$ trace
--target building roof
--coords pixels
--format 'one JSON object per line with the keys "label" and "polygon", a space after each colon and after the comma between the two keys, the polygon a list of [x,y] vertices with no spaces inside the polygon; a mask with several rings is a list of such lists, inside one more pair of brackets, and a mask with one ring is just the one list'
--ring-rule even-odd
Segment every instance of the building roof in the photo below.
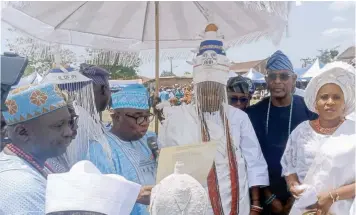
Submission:
{"label": "building roof", "polygon": [[356,47],[354,46],[352,46],[348,48],[337,57],[337,60],[350,60],[355,58],[355,51]]}
{"label": "building roof", "polygon": [[268,59],[263,59],[261,60],[252,61],[237,63],[232,63],[231,67],[230,65],[230,70],[234,71],[235,72],[244,72],[249,71],[249,69],[254,67],[258,65]]}

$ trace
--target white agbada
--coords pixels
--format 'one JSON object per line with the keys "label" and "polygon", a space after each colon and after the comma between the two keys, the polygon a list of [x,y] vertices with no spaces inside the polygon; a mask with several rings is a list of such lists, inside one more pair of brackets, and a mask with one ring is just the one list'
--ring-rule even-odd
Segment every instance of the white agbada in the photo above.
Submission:
{"label": "white agbada", "polygon": [[[300,124],[292,133],[289,139],[283,156],[281,160],[281,164],[283,168],[282,175],[287,176],[293,174],[297,174],[299,181],[307,188],[296,201],[293,206],[290,215],[299,215],[306,211],[306,207],[311,205],[317,201],[317,195],[322,192],[328,192],[350,184],[355,183],[355,159],[356,145],[355,140],[356,136],[355,131],[355,121],[346,119],[332,135],[323,135],[316,133],[310,125],[308,121]],[[304,98],[307,106],[310,110],[316,112],[315,105],[317,94],[320,88],[326,84],[331,83],[338,85],[343,92],[345,100],[345,117],[355,110],[355,71],[353,67],[347,64],[339,62],[335,62],[326,65],[321,73],[313,78],[310,82],[306,90],[306,94]],[[329,213],[333,215],[348,215],[355,198],[335,202],[330,208]]]}
{"label": "white agbada", "polygon": [[[269,179],[267,165],[262,153],[254,130],[247,114],[240,110],[228,105],[228,117],[230,124],[230,129],[238,165],[240,198],[239,201],[239,215],[249,214],[250,208],[249,187],[261,185],[269,186]],[[180,145],[201,143],[202,138],[200,130],[199,121],[194,105],[183,105],[176,107],[167,107],[164,109],[166,119],[163,123],[159,135],[158,141],[162,147],[166,147]],[[224,213],[228,214],[231,207],[231,189],[228,159],[226,149],[226,138],[221,125],[220,115],[217,113],[206,114],[206,118],[212,140],[217,141],[218,145],[218,149],[215,159],[220,192]],[[210,199],[208,214],[214,214],[210,205]]]}
{"label": "white agbada", "polygon": [[[305,129],[307,122],[302,123],[293,131],[288,143],[281,162],[283,168],[282,173],[285,175],[296,173],[301,183],[316,188],[316,194],[330,191],[349,184],[355,183],[355,155],[356,151],[355,134],[355,122],[347,119],[332,136],[325,136],[322,138],[320,134]],[[334,203],[328,212],[333,215],[341,215],[348,214],[353,203],[354,199],[340,200]],[[299,215],[303,213],[304,209],[299,208],[294,205],[289,215]]]}

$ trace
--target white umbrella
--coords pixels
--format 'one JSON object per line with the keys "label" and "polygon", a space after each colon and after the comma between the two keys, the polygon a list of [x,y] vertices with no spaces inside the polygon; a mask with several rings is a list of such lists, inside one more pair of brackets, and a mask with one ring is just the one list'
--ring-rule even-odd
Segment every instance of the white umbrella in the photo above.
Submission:
{"label": "white umbrella", "polygon": [[252,80],[253,82],[258,83],[265,83],[265,79],[263,74],[259,72],[252,68],[251,68],[248,73],[244,74],[243,77],[246,77]]}
{"label": "white umbrella", "polygon": [[[2,10],[2,20],[18,29],[36,38],[46,41],[63,44],[74,45],[103,49],[126,51],[154,49],[156,40],[155,27],[155,15],[158,10],[155,9],[155,2],[141,1],[100,2],[84,1],[75,1],[71,2],[65,1],[34,1],[12,4]],[[191,48],[197,46],[201,40],[200,33],[210,21],[218,25],[221,32],[223,32],[225,41],[233,44],[237,42],[244,43],[252,41],[262,36],[267,36],[278,42],[280,35],[276,35],[276,31],[279,33],[283,31],[287,23],[288,13],[288,6],[286,2],[214,2],[177,1],[173,2],[156,2],[159,10],[159,41],[161,48]]]}
{"label": "white umbrella", "polygon": [[47,2],[34,1],[12,4],[2,10],[2,21],[38,39],[54,43],[83,46],[87,47],[120,51],[134,51],[151,49],[155,48],[156,52],[155,58],[156,70],[156,91],[158,95],[159,81],[159,48],[190,48],[198,46],[201,39],[200,34],[207,24],[213,22],[219,26],[219,31],[223,32],[225,42],[229,46],[253,41],[265,36],[271,39],[274,43],[278,43],[287,24],[289,11],[288,2],[214,2],[210,1],[200,2],[193,1],[157,2],[140,1],[114,2],[77,1]]}

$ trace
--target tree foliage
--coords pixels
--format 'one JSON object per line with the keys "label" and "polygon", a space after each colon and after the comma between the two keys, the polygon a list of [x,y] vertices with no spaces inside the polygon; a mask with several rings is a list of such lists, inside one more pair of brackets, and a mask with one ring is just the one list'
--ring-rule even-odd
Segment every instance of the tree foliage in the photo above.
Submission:
{"label": "tree foliage", "polygon": [[160,75],[160,77],[165,77],[176,76],[173,72],[165,70],[164,69]]}
{"label": "tree foliage", "polygon": [[319,62],[322,64],[326,64],[331,62],[336,59],[337,55],[338,57],[339,51],[336,49],[339,47],[334,47],[336,48],[328,49],[322,49],[318,50],[319,54],[315,57],[311,57],[303,58],[301,59],[303,68],[308,66],[314,63],[316,59],[319,59]]}
{"label": "tree foliage", "polygon": [[122,52],[116,52],[100,50],[87,49],[86,51],[91,58],[86,61],[91,64],[97,65],[106,69],[110,72],[111,79],[125,79],[123,80],[131,79],[135,79],[139,78],[137,70],[141,63],[139,58],[136,53]]}
{"label": "tree foliage", "polygon": [[39,44],[33,39],[29,37],[24,36],[20,36],[12,40],[8,40],[6,45],[11,51],[16,53],[21,56],[25,56],[28,58],[29,62],[24,74],[24,76],[31,75],[34,71],[42,75],[46,74],[52,67],[54,60],[53,50],[57,49],[58,52],[62,60],[62,64],[70,64],[76,61],[76,55],[72,50],[61,47],[58,50],[58,46],[50,45]]}

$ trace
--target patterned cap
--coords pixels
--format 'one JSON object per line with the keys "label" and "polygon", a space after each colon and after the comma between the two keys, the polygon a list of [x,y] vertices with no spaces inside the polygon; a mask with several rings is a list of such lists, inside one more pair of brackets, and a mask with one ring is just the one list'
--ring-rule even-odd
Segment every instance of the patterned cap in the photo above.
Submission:
{"label": "patterned cap", "polygon": [[294,72],[292,63],[291,62],[289,59],[282,51],[278,50],[271,56],[267,62],[266,69],[270,71],[284,70],[288,70],[289,71]]}
{"label": "patterned cap", "polygon": [[80,72],[85,76],[91,79],[96,84],[101,85],[105,85],[109,86],[109,81],[108,83],[109,75],[110,75],[108,71],[106,69],[99,67],[83,63],[83,64],[80,65]]}
{"label": "patterned cap", "polygon": [[8,111],[3,113],[7,125],[12,125],[30,120],[50,112],[54,111],[67,105],[64,98],[62,93],[58,86],[53,84],[43,84],[39,85],[29,85],[20,87],[15,89],[10,92],[8,97],[5,103],[8,108]]}
{"label": "patterned cap", "polygon": [[255,87],[251,79],[238,75],[238,76],[230,78],[227,83],[227,91],[230,92],[234,92],[248,94],[252,95],[255,91]]}
{"label": "patterned cap", "polygon": [[137,109],[148,110],[149,108],[148,103],[148,99],[149,97],[147,89],[141,84],[133,84],[124,88],[120,91],[113,94],[112,95],[112,109],[119,109],[128,108]]}

